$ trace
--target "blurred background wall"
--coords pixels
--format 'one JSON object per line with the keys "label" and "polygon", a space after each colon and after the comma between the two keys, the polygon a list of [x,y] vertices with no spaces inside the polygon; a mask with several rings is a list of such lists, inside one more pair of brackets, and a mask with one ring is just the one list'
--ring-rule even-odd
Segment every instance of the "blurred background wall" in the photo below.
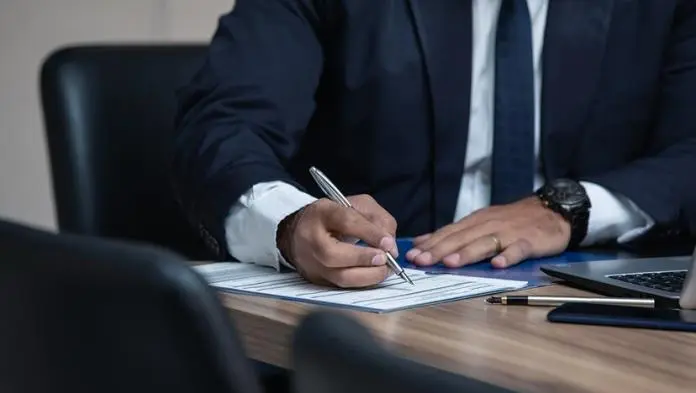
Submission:
{"label": "blurred background wall", "polygon": [[235,0],[0,0],[0,216],[36,226],[54,229],[56,225],[38,89],[38,76],[41,63],[48,53],[61,46],[78,43],[124,42],[207,42],[216,26],[218,16],[232,9]]}

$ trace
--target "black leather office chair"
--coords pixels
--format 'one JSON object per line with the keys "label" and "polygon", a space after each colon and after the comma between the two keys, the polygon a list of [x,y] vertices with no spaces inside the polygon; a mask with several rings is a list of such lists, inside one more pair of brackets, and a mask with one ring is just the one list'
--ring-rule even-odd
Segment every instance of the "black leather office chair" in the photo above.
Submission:
{"label": "black leather office chair", "polygon": [[41,73],[41,92],[59,228],[63,232],[141,240],[168,247],[192,259],[201,259],[210,257],[198,231],[190,226],[175,200],[170,181],[170,158],[173,148],[173,125],[176,108],[175,91],[190,78],[203,61],[205,47],[197,45],[107,45],[65,47],[51,54],[44,62]]}
{"label": "black leather office chair", "polygon": [[325,312],[319,312],[308,315],[301,323],[294,337],[293,352],[294,375],[293,382],[296,393],[382,393],[387,392],[410,393],[511,393],[511,391],[480,381],[471,379],[407,360],[389,352],[379,345],[367,328],[345,315]]}
{"label": "black leather office chair", "polygon": [[226,313],[203,279],[186,266],[178,256],[158,248],[64,234],[59,235],[0,221],[0,392],[35,393],[131,393],[135,392],[198,393],[258,393],[259,386]]}

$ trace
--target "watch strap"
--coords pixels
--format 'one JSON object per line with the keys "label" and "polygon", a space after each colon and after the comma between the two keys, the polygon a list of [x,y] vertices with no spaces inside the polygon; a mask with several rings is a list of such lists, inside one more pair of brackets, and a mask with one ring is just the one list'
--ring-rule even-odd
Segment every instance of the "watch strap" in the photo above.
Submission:
{"label": "watch strap", "polygon": [[572,217],[570,221],[571,231],[571,235],[569,243],[567,248],[574,248],[578,247],[585,238],[588,232],[590,210],[588,209],[584,211],[569,215]]}

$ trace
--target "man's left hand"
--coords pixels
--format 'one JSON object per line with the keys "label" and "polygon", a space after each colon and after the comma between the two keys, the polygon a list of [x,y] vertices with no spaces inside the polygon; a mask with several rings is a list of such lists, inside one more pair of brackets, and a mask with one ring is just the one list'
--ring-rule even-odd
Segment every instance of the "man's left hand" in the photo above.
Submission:
{"label": "man's left hand", "polygon": [[428,266],[441,261],[448,267],[457,267],[478,262],[490,257],[493,267],[503,268],[519,263],[524,259],[559,254],[567,248],[571,233],[570,225],[563,217],[544,206],[539,198],[533,196],[508,205],[494,206],[477,211],[457,222],[444,227],[433,233],[420,236],[414,239],[413,249],[406,254],[407,259],[417,265]]}

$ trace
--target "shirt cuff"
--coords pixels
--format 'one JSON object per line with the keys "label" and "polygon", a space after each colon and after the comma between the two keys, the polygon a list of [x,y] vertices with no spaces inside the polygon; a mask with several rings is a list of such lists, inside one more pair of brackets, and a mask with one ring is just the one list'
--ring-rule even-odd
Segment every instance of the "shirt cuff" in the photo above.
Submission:
{"label": "shirt cuff", "polygon": [[268,182],[255,185],[237,201],[231,209],[225,221],[225,232],[229,253],[239,261],[274,267],[278,271],[281,265],[293,269],[295,268],[284,259],[276,244],[276,235],[278,224],[286,217],[316,200],[317,199],[284,182]]}
{"label": "shirt cuff", "polygon": [[590,246],[615,241],[620,244],[629,242],[643,235],[655,225],[654,220],[650,217],[631,201],[624,196],[612,193],[603,187],[594,183],[586,182],[580,182],[584,187],[592,204],[587,235],[580,246]]}

